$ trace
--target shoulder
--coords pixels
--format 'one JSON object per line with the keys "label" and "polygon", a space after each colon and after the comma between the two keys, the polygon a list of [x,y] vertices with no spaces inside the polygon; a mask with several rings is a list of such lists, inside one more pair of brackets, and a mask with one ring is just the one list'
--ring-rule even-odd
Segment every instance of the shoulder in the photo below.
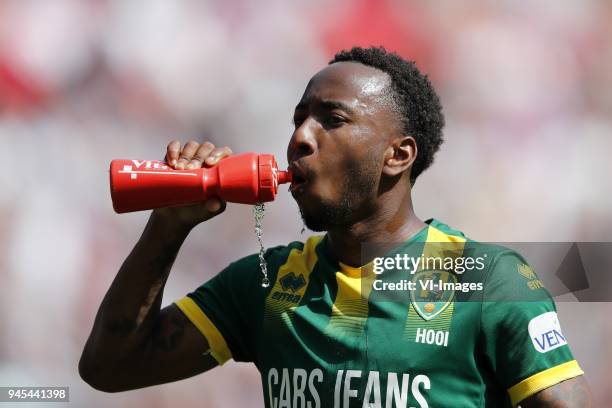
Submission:
{"label": "shoulder", "polygon": [[430,247],[429,252],[440,252],[444,255],[467,258],[477,258],[483,261],[478,263],[486,266],[482,269],[489,270],[498,263],[500,259],[507,260],[512,258],[519,259],[523,259],[520,255],[509,248],[492,243],[487,243],[474,240],[470,238],[463,232],[437,220],[433,219],[427,221],[428,227],[427,231],[426,244]]}
{"label": "shoulder", "polygon": [[[476,241],[468,237],[462,232],[436,220],[430,220],[427,242],[441,243],[443,252],[450,252],[465,259],[470,259],[472,265],[479,266],[469,273],[473,279],[484,282],[489,292],[497,291],[507,293],[512,291],[525,294],[528,299],[532,299],[531,294],[536,294],[536,298],[540,298],[540,292],[546,292],[541,281],[524,256],[515,250],[499,244]],[[475,272],[481,276],[474,276]]]}
{"label": "shoulder", "polygon": [[[324,236],[311,236],[305,241],[293,241],[285,245],[271,247],[265,250],[264,255],[264,259],[269,272],[273,274],[284,264],[288,261],[290,257],[297,258],[317,258],[318,244],[323,240]],[[239,259],[231,263],[223,272],[233,274],[245,270],[260,269],[260,257],[258,252]]]}

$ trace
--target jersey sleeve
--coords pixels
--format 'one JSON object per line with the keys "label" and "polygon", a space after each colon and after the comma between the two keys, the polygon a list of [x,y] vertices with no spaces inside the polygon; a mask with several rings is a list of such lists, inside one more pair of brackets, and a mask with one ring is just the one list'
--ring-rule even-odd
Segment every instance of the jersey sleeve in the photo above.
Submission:
{"label": "jersey sleeve", "polygon": [[486,357],[489,361],[500,384],[507,389],[513,406],[528,397],[559,382],[581,375],[583,372],[572,355],[559,323],[555,305],[550,295],[536,274],[522,257],[513,251],[507,250],[498,254],[493,261],[484,285],[481,322]]}
{"label": "jersey sleeve", "polygon": [[[260,268],[258,255],[254,254],[241,259],[231,264],[207,282],[174,303],[187,317],[208,341],[212,357],[221,365],[231,358],[237,361],[251,362],[255,359],[258,328],[263,316],[263,303],[265,296],[269,289],[261,286],[262,276]],[[273,282],[275,270],[274,266],[286,247],[278,247],[267,250],[265,257],[268,266],[269,278]]]}

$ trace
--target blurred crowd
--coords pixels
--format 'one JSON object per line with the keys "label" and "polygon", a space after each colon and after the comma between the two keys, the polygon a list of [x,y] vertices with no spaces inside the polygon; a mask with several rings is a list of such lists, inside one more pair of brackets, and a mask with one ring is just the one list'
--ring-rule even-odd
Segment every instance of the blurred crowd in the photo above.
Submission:
{"label": "blurred crowd", "polygon": [[[119,216],[112,211],[108,185],[108,164],[114,158],[161,159],[168,140],[193,138],[230,146],[234,152],[252,151],[273,153],[285,167],[285,149],[292,130],[292,111],[310,77],[340,49],[358,45],[382,45],[410,59],[429,75],[442,99],[447,122],[445,141],[433,167],[421,176],[415,185],[415,207],[420,218],[436,217],[482,241],[611,241],[612,169],[608,157],[612,149],[612,3],[604,0],[518,2],[475,0],[456,2],[381,0],[296,1],[106,0],[1,0],[0,5],[0,134],[5,169],[0,175],[0,385],[69,385],[76,406],[188,406],[211,407],[264,406],[258,373],[252,365],[229,363],[210,374],[177,383],[111,396],[93,390],[78,378],[77,361],[102,297],[147,220],[146,212]],[[163,303],[168,304],[198,286],[230,262],[257,249],[250,206],[230,205],[226,213],[195,230],[182,250],[169,281]],[[602,406],[612,406],[612,393],[606,387],[612,364],[610,303],[559,303],[566,334]],[[307,237],[291,195],[280,193],[278,200],[267,205],[263,238],[269,247]]]}

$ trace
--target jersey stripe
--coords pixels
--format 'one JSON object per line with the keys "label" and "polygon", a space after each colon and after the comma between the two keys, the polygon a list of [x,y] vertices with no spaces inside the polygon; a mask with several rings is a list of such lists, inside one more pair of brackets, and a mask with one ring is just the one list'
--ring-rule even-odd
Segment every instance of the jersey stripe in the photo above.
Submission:
{"label": "jersey stripe", "polygon": [[531,376],[508,389],[513,407],[526,398],[540,391],[565,380],[585,374],[579,366],[576,360],[572,360],[567,362],[545,370]]}
{"label": "jersey stripe", "polygon": [[[424,262],[427,262],[427,258],[461,257],[463,254],[466,238],[459,236],[448,234],[432,226],[428,226],[426,241],[423,248],[422,255]],[[409,304],[404,327],[404,339],[415,341],[416,333],[418,328],[446,331],[450,330],[452,316],[454,309],[454,299],[445,308],[435,319],[429,320],[422,318],[416,310],[414,304]],[[416,271],[417,273],[423,269],[421,264]]]}
{"label": "jersey stripe", "polygon": [[451,321],[454,310],[454,302],[451,302],[447,308],[443,311],[434,319],[428,321],[424,319],[415,311],[413,307],[409,307],[408,317],[407,317],[403,335],[405,340],[415,341],[418,328],[423,329],[439,331],[448,331],[451,326]]}
{"label": "jersey stripe", "polygon": [[[296,248],[292,249],[285,263],[279,269],[273,289],[266,299],[266,308],[265,312],[266,320],[272,318],[280,318],[286,323],[290,325],[290,314],[299,303],[292,301],[297,296],[302,299],[310,281],[310,275],[318,260],[316,251],[316,247],[322,240],[324,236],[313,236],[306,241],[302,251]],[[292,274],[295,280],[302,275],[306,283],[297,289],[284,289],[280,280]],[[275,298],[275,293],[279,293],[288,294],[294,296],[293,298],[283,297]]]}
{"label": "jersey stripe", "polygon": [[[460,253],[456,256],[460,256],[463,251],[463,248],[466,241],[465,237],[458,236],[445,233],[437,228],[429,225],[426,241],[428,243],[445,243],[444,248],[446,253],[449,250]],[[432,246],[432,248],[438,248],[438,246]],[[453,243],[453,246],[448,244]],[[424,250],[427,251],[427,248]]]}
{"label": "jersey stripe", "polygon": [[337,292],[335,300],[332,306],[331,315],[326,331],[341,331],[346,335],[361,336],[368,316],[369,306],[368,300],[372,289],[373,282],[376,277],[372,269],[370,264],[360,268],[353,267],[340,263],[340,270],[336,272]]}
{"label": "jersey stripe", "polygon": [[175,302],[176,305],[195,326],[208,341],[212,356],[220,366],[233,356],[225,340],[219,331],[215,326],[195,302],[190,297],[186,296]]}

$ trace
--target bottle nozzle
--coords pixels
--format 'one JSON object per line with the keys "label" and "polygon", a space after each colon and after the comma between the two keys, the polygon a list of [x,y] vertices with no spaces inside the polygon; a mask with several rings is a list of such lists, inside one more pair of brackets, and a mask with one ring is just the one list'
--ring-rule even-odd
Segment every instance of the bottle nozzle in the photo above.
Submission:
{"label": "bottle nozzle", "polygon": [[292,173],[289,171],[278,171],[278,179],[277,177],[278,184],[282,184],[291,182],[292,180]]}

